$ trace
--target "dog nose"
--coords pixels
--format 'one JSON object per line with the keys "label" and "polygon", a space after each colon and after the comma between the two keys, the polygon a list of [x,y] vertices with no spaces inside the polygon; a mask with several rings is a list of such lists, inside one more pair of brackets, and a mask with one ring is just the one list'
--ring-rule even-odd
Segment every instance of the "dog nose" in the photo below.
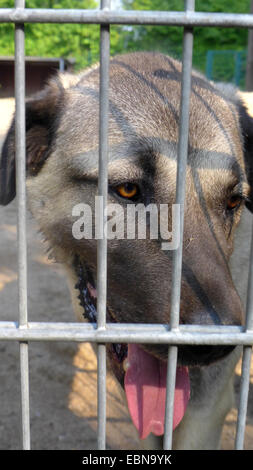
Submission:
{"label": "dog nose", "polygon": [[214,346],[198,345],[196,346],[186,345],[184,346],[180,346],[178,350],[178,359],[181,365],[196,366],[196,365],[201,366],[208,365],[228,355],[234,348],[234,346],[230,346],[224,345]]}

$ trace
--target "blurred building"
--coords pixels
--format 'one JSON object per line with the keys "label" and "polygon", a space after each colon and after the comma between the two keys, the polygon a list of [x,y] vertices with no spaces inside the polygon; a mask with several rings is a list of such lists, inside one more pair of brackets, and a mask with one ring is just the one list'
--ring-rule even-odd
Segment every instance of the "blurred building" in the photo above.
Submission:
{"label": "blurred building", "polygon": [[[59,70],[63,71],[72,69],[75,61],[58,58],[26,57],[26,97],[41,89],[50,76],[54,75]],[[14,57],[0,56],[0,98],[14,97]]]}

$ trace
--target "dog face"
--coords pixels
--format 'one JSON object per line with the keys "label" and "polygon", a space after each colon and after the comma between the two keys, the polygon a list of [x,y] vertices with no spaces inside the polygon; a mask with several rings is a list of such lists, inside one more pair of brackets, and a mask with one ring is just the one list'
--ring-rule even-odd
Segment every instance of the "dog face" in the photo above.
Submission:
{"label": "dog face", "polygon": [[[239,222],[243,205],[252,210],[252,192],[251,154],[253,141],[251,117],[233,91],[228,93],[212,84],[195,71],[192,75],[192,89],[190,107],[189,149],[186,182],[185,221],[183,252],[182,291],[179,322],[187,324],[224,324],[237,325],[242,323],[242,307],[228,268],[228,260],[232,251],[234,230]],[[72,228],[76,218],[72,214],[73,207],[83,202],[95,211],[95,197],[97,193],[98,157],[99,68],[95,67],[77,76],[62,74],[52,80],[41,93],[27,101],[26,133],[27,149],[27,185],[29,206],[58,261],[64,264],[69,275],[72,297],[77,315],[94,321],[96,314],[96,257],[97,239],[73,238]],[[128,206],[139,203],[171,206],[175,201],[178,135],[180,104],[181,64],[161,54],[137,53],[112,58],[110,70],[108,203],[118,203],[126,216]],[[144,239],[128,238],[108,240],[108,277],[107,320],[126,323],[169,323],[172,268],[172,252],[161,250],[161,239],[152,239],[148,236]],[[3,148],[1,171],[1,202],[6,205],[15,195],[14,140],[14,124],[12,124]],[[185,347],[179,348],[179,360],[182,365],[208,364],[231,351],[228,347]],[[124,375],[122,364],[127,354],[127,346],[112,345],[107,348],[113,370],[122,383]],[[167,346],[145,345],[145,349],[161,360],[167,360]],[[167,225],[171,226],[171,212],[169,211]]]}

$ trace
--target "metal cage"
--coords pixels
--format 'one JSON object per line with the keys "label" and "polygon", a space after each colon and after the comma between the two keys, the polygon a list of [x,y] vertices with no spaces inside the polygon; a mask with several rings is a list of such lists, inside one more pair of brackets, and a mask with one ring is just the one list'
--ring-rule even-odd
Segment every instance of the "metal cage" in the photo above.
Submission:
{"label": "metal cage", "polygon": [[15,9],[0,9],[0,22],[15,23],[15,86],[16,108],[16,151],[18,215],[18,262],[19,322],[0,322],[0,340],[16,340],[20,345],[21,394],[22,410],[22,427],[23,449],[30,449],[29,388],[28,357],[28,341],[86,341],[98,343],[98,449],[106,449],[106,355],[105,346],[107,342],[158,343],[168,344],[168,368],[164,449],[171,449],[172,441],[173,407],[177,357],[177,346],[181,344],[208,345],[243,345],[242,376],[235,448],[242,450],[243,446],[246,418],[250,371],[251,352],[253,343],[253,243],[252,243],[248,291],[246,327],[217,326],[213,327],[185,325],[179,325],[179,315],[182,259],[182,235],[180,246],[173,254],[173,267],[171,313],[171,325],[106,324],[107,242],[105,238],[98,241],[98,303],[98,320],[96,330],[91,324],[77,323],[62,323],[28,322],[27,307],[27,264],[26,241],[25,146],[25,45],[24,23],[73,23],[100,24],[100,100],[99,195],[103,196],[104,208],[107,200],[107,168],[108,100],[110,41],[110,24],[180,25],[184,27],[183,46],[183,65],[181,93],[180,131],[178,159],[176,203],[180,205],[181,235],[183,231],[184,199],[188,140],[189,102],[191,86],[192,53],[193,45],[193,26],[211,26],[253,28],[253,15],[247,14],[202,13],[194,11],[194,0],[185,0],[185,12],[139,11],[110,11],[110,0],[101,0],[100,10],[25,9],[25,0],[15,0]]}

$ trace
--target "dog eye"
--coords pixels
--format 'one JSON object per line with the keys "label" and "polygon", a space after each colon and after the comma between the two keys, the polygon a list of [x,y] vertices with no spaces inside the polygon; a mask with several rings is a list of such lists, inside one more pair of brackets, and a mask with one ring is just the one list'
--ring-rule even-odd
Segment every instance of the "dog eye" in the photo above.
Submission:
{"label": "dog eye", "polygon": [[230,211],[228,212],[234,211],[239,208],[242,202],[242,198],[240,196],[236,195],[235,196],[231,196],[227,201],[227,211]]}
{"label": "dog eye", "polygon": [[121,184],[115,187],[114,186],[114,191],[121,197],[127,199],[136,199],[139,195],[140,191],[138,185],[128,182],[127,183]]}

